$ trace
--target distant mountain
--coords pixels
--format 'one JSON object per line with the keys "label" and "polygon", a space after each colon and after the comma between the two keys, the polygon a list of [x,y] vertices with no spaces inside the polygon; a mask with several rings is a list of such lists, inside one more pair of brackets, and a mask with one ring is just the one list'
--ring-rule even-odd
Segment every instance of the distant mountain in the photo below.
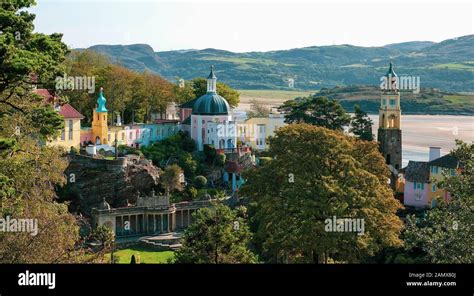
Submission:
{"label": "distant mountain", "polygon": [[288,79],[293,78],[295,89],[312,90],[358,84],[379,85],[381,76],[386,73],[390,57],[394,60],[395,70],[399,76],[419,76],[422,87],[436,88],[448,91],[457,91],[474,92],[474,34],[436,43],[425,41],[406,42],[377,47],[364,47],[349,45],[317,46],[275,51],[238,53],[210,48],[201,50],[183,50],[156,52],[148,45],[143,44],[127,45],[94,45],[90,49],[106,54],[116,62],[136,71],[148,70],[160,74],[171,81],[175,81],[180,78],[187,79],[206,76],[210,64],[215,66],[219,80],[239,89],[289,89]]}

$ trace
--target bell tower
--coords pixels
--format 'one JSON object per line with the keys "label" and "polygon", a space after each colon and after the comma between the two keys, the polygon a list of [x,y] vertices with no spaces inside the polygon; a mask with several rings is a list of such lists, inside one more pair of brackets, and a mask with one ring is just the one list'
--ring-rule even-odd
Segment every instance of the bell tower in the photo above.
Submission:
{"label": "bell tower", "polygon": [[[400,95],[398,85],[398,77],[393,68],[393,63],[390,62],[389,70],[382,79],[381,88],[382,89],[380,106],[379,111],[379,122],[378,135],[377,139],[380,146],[380,151],[385,159],[388,166],[392,173],[392,177],[396,177],[402,165],[402,143],[401,120]],[[394,185],[394,178],[392,178],[392,185]]]}
{"label": "bell tower", "polygon": [[105,106],[106,102],[106,98],[103,95],[103,89],[101,86],[99,96],[97,100],[97,108],[93,109],[92,132],[93,132],[94,142],[96,145],[101,144],[107,144],[108,131],[107,118],[107,113],[108,111]]}

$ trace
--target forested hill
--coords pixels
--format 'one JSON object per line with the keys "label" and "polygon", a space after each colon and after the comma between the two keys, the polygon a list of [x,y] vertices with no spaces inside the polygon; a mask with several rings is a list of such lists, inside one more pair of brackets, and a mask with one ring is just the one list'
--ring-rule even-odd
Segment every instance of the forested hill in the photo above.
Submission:
{"label": "forested hill", "polygon": [[391,44],[379,47],[364,47],[349,45],[317,46],[277,51],[237,53],[217,49],[183,50],[156,52],[147,44],[121,45],[94,45],[91,49],[106,54],[113,60],[128,68],[139,71],[147,70],[160,74],[172,82],[180,78],[189,79],[206,76],[210,64],[215,65],[218,79],[236,89],[289,89],[288,79],[292,78],[296,89],[311,90],[359,84],[376,85],[380,84],[380,77],[386,72],[390,58],[394,60],[395,70],[399,76],[420,76],[421,87],[437,88],[445,91],[474,92],[474,34],[443,41],[438,43],[419,41]]}

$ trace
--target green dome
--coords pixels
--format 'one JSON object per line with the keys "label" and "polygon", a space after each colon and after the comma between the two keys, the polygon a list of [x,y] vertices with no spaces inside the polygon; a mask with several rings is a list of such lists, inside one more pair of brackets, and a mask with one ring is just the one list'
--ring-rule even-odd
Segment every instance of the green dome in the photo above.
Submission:
{"label": "green dome", "polygon": [[193,106],[192,113],[194,115],[228,115],[231,109],[226,99],[214,92],[209,92],[197,99]]}

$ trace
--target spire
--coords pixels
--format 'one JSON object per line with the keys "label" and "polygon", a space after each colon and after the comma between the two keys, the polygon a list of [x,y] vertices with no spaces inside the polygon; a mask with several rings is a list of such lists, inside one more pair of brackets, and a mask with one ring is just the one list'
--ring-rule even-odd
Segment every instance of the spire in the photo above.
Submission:
{"label": "spire", "polygon": [[208,77],[207,78],[207,92],[214,93],[216,93],[216,84],[217,78],[214,73],[214,66],[211,66],[211,71]]}
{"label": "spire", "polygon": [[385,76],[388,77],[398,77],[396,73],[394,72],[393,67],[393,62],[391,58],[390,62],[389,69]]}
{"label": "spire", "polygon": [[108,112],[108,111],[105,106],[106,103],[106,99],[103,95],[103,87],[101,87],[100,90],[99,96],[97,100],[97,105],[96,112]]}

